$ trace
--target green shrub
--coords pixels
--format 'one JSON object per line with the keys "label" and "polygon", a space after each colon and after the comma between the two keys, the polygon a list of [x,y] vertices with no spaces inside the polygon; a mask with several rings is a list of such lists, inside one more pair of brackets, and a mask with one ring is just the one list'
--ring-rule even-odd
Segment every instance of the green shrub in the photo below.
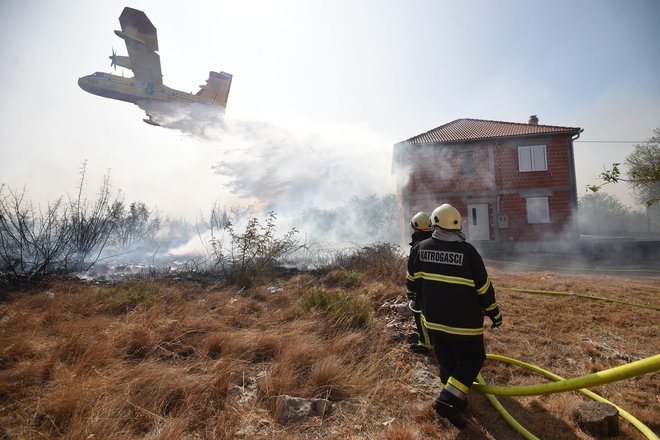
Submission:
{"label": "green shrub", "polygon": [[366,302],[355,297],[343,291],[329,290],[319,287],[315,287],[305,293],[301,300],[303,308],[308,311],[318,311],[325,314],[338,323],[347,325],[352,328],[366,327],[370,313],[370,305]]}
{"label": "green shrub", "polygon": [[102,289],[97,295],[97,299],[109,307],[112,311],[127,311],[136,307],[140,304],[145,304],[149,305],[155,303],[158,296],[159,290],[158,286],[154,282],[142,280],[130,280],[114,286]]}
{"label": "green shrub", "polygon": [[212,230],[212,237],[210,241],[211,259],[210,271],[222,274],[228,283],[241,285],[247,287],[274,270],[280,260],[300,247],[295,237],[298,232],[294,227],[281,237],[276,237],[275,212],[270,212],[262,225],[256,217],[249,219],[242,234],[236,232],[232,223],[227,218],[222,222],[221,227],[227,238],[226,242],[216,235],[217,231]]}
{"label": "green shrub", "polygon": [[340,269],[329,272],[324,278],[325,284],[331,287],[338,287],[346,289],[352,289],[358,287],[362,281],[364,276],[362,273],[351,270]]}

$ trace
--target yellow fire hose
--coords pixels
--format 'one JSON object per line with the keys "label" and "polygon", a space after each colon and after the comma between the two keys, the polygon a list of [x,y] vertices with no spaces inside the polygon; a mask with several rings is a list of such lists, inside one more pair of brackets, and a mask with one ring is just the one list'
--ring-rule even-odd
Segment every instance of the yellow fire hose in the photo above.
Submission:
{"label": "yellow fire hose", "polygon": [[598,300],[614,303],[622,304],[636,307],[645,308],[657,311],[660,311],[660,307],[658,307],[642,304],[633,303],[625,301],[592,295],[569,292],[554,291],[530,289],[526,289],[503,287],[498,290],[526,293],[542,294],[564,296],[570,296],[589,299]]}
{"label": "yellow fire hose", "polygon": [[[660,353],[648,358],[598,372],[570,379],[563,379],[559,382],[513,387],[474,385],[474,389],[481,392],[498,395],[515,396],[541,395],[576,390],[582,388],[597,386],[642,375],[660,370]],[[486,358],[510,363],[527,368],[532,365],[519,361],[511,360],[503,356],[489,354]]]}
{"label": "yellow fire hose", "polygon": [[581,272],[593,272],[597,273],[604,272],[624,273],[655,274],[660,273],[660,269],[634,269],[630,268],[626,269],[604,268],[573,267],[555,267],[525,263],[514,261],[508,261],[487,259],[483,259],[484,262],[499,264],[516,265],[541,269],[558,271]]}
{"label": "yellow fire hose", "polygon": [[[480,393],[484,394],[509,425],[527,440],[540,440],[513,418],[497,399],[495,395],[517,396],[542,395],[576,390],[594,400],[612,405],[619,411],[619,415],[630,423],[649,439],[656,440],[660,439],[653,431],[625,410],[586,388],[601,385],[642,375],[653,372],[660,371],[660,354],[625,365],[570,379],[566,379],[534,365],[500,355],[487,354],[487,359],[499,361],[524,368],[551,379],[556,382],[514,387],[491,386],[487,385],[480,373],[477,378],[477,383],[473,384],[472,389]],[[526,293],[543,294],[576,297],[603,301],[660,311],[660,307],[634,303],[592,295],[569,292],[513,288],[504,287],[499,290]]]}
{"label": "yellow fire hose", "polygon": [[[513,429],[526,439],[531,440],[541,440],[530,432],[519,423],[502,405],[496,397],[493,394],[483,393],[497,411]],[[478,384],[472,384],[474,388],[479,384],[486,386],[486,383],[479,372],[477,379]]]}
{"label": "yellow fire hose", "polygon": [[[517,396],[550,394],[560,392],[577,390],[594,400],[610,404],[618,410],[621,417],[628,421],[649,439],[660,440],[658,436],[639,420],[618,406],[585,388],[601,385],[653,372],[660,370],[660,354],[625,365],[570,379],[566,379],[531,364],[499,355],[488,354],[487,359],[494,360],[522,367],[555,381],[556,382],[514,387],[488,386],[480,374],[472,388],[476,391],[484,394],[491,403],[507,422],[511,426],[526,439],[538,439],[515,420],[498,401],[495,395]],[[567,292],[511,288],[502,288],[502,290],[517,292],[566,296],[572,296],[589,299],[599,300],[660,311],[660,307],[639,304],[592,295]]]}
{"label": "yellow fire hose", "polygon": [[610,404],[618,410],[621,417],[628,421],[649,439],[660,440],[658,436],[639,420],[618,406],[598,395],[584,388],[588,386],[601,385],[628,378],[660,370],[660,354],[622,366],[616,367],[591,374],[571,379],[566,379],[531,364],[499,355],[488,354],[486,359],[495,360],[525,368],[555,381],[554,383],[547,383],[527,386],[511,387],[488,386],[480,374],[477,378],[477,383],[472,386],[475,391],[485,394],[491,403],[507,422],[511,426],[526,439],[538,439],[513,418],[500,403],[494,395],[534,395],[547,394],[565,391],[576,390],[594,400]]}

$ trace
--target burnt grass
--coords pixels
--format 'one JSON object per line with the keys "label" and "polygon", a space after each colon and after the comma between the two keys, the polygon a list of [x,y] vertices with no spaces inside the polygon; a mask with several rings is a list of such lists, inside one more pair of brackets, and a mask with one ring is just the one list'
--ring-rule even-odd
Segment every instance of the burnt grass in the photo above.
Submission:
{"label": "burnt grass", "polygon": [[[422,363],[437,373],[433,359],[410,351],[404,336],[413,330],[413,319],[401,319],[390,305],[404,300],[404,260],[373,270],[355,267],[303,273],[291,272],[242,288],[195,277],[135,278],[105,285],[58,279],[31,290],[7,290],[0,305],[0,438],[21,439],[236,439],[512,439],[519,438],[482,395],[472,391],[467,411],[468,427],[461,432],[435,416],[430,406],[438,390],[416,384],[412,378]],[[638,305],[660,307],[660,275],[588,275],[554,272],[517,272],[488,267],[505,321],[501,329],[486,332],[487,352],[523,360],[569,379],[660,354],[659,310]],[[523,426],[542,439],[593,439],[579,429],[572,414],[587,398],[575,391],[542,396],[503,397],[499,400]],[[660,376],[658,372],[594,388],[597,393],[628,411],[656,432],[660,431]],[[278,423],[276,397],[284,395],[351,403],[351,411],[339,411],[293,424]],[[542,383],[547,380],[519,368],[488,360],[481,373],[489,384],[509,386]],[[508,288],[570,292],[625,301],[630,305],[577,297],[514,292]],[[621,418],[621,438],[645,438],[631,424]],[[312,291],[324,302],[309,302]]]}

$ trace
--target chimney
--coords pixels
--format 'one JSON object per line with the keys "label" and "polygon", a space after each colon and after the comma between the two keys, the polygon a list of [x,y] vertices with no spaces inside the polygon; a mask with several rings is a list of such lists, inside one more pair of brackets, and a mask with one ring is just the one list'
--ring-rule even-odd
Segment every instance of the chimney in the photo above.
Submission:
{"label": "chimney", "polygon": [[537,115],[532,115],[529,117],[528,124],[531,125],[538,125],[539,121]]}

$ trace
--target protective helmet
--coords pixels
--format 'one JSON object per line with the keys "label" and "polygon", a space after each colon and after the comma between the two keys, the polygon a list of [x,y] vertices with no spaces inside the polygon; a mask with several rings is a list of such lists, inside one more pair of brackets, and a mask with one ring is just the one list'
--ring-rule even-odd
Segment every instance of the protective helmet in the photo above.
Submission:
{"label": "protective helmet", "polygon": [[462,226],[462,218],[458,210],[449,204],[446,203],[441,205],[434,210],[431,216],[431,222],[433,226],[437,226],[443,229],[452,230],[461,230]]}
{"label": "protective helmet", "polygon": [[411,221],[411,225],[413,229],[420,231],[428,231],[432,230],[432,226],[431,221],[429,215],[425,212],[419,212],[414,215]]}

